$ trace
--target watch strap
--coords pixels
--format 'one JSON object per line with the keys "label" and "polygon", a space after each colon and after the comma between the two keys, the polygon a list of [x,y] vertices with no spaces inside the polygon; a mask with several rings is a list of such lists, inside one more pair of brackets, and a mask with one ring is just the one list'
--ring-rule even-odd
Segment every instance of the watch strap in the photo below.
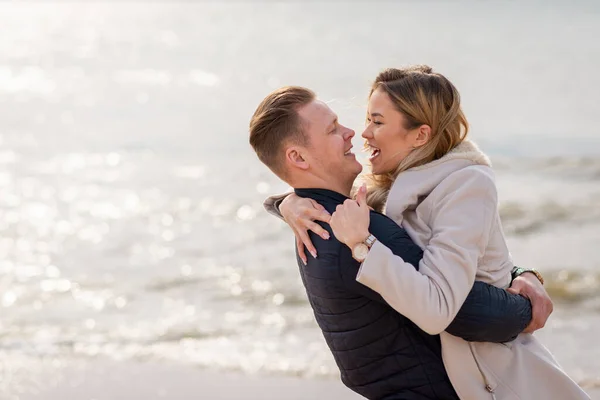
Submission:
{"label": "watch strap", "polygon": [[375,236],[371,234],[369,234],[369,235],[365,240],[364,242],[370,250],[371,246],[372,247],[376,240],[377,240]]}

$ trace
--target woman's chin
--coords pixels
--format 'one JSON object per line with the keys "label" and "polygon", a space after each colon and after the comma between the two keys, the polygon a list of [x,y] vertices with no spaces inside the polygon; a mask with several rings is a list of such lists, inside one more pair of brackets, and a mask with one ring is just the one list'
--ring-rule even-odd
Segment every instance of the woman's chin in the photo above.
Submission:
{"label": "woman's chin", "polygon": [[381,165],[380,165],[377,163],[375,163],[371,162],[370,165],[371,173],[377,175],[384,173],[382,171]]}
{"label": "woman's chin", "polygon": [[372,166],[371,169],[371,173],[374,175],[383,175],[392,172],[392,170],[375,166]]}
{"label": "woman's chin", "polygon": [[381,170],[375,167],[372,167],[371,169],[371,173],[374,175],[380,175],[382,174]]}

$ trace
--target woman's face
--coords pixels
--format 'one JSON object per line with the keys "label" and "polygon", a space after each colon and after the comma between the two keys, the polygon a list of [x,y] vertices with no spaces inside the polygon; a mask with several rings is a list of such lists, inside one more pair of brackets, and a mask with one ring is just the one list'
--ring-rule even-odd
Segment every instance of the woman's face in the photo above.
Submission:
{"label": "woman's face", "polygon": [[393,171],[400,163],[419,144],[417,139],[419,132],[419,127],[411,130],[406,128],[406,117],[395,108],[388,94],[384,90],[378,89],[373,92],[369,100],[367,115],[367,126],[362,136],[366,141],[365,145],[370,154],[369,160],[372,166],[372,174],[384,174]]}

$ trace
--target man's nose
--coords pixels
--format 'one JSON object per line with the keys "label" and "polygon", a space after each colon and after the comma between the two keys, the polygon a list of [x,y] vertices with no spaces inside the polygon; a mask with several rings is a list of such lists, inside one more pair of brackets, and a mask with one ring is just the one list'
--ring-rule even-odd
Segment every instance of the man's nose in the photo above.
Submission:
{"label": "man's nose", "polygon": [[348,140],[352,139],[355,135],[355,131],[349,128],[345,127],[346,130],[345,135],[345,140]]}

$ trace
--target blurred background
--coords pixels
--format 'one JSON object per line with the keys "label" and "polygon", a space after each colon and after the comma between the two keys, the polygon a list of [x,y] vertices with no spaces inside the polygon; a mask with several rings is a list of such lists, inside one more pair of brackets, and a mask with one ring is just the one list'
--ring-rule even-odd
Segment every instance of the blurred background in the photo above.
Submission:
{"label": "blurred background", "polygon": [[215,2],[1,2],[0,11],[0,398],[16,398],[50,383],[38,377],[77,364],[90,365],[108,359],[115,365],[144,362],[275,377],[297,376],[317,380],[338,380],[339,373],[316,325],[299,278],[293,250],[294,237],[284,224],[262,211],[263,198],[288,188],[258,161],[248,143],[248,121],[258,103],[271,89],[290,84],[310,87],[337,112],[342,123],[357,130],[354,145],[359,149],[369,85],[381,68],[426,63],[452,80],[461,92],[464,109],[472,125],[471,136],[490,155],[497,172],[503,222],[516,264],[542,270],[556,310],[539,336],[574,379],[595,394],[600,388],[600,155],[600,3],[594,0],[548,1],[447,1]]}

